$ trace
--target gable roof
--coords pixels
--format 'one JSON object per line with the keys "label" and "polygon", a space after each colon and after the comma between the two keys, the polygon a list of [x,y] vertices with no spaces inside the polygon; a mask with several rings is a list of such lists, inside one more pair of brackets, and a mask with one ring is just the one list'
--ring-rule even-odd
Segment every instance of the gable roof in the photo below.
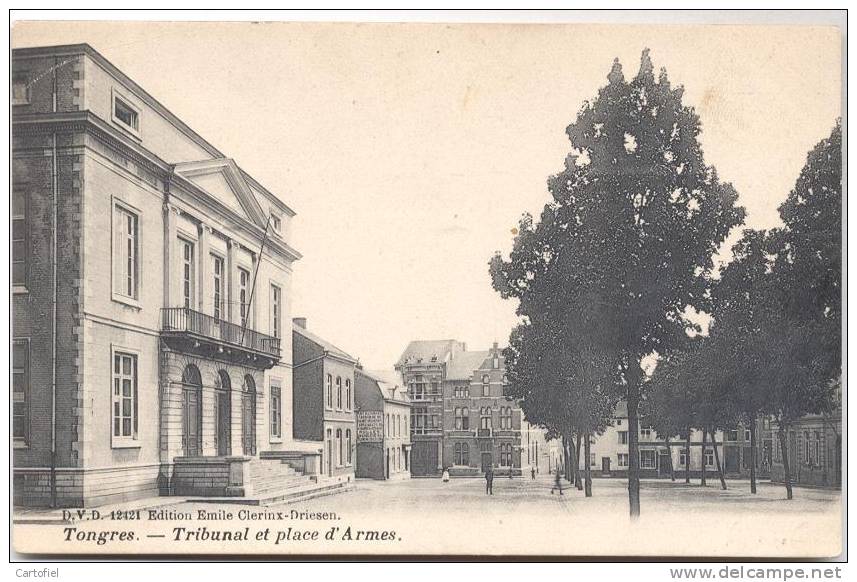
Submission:
{"label": "gable roof", "polygon": [[322,348],[327,354],[356,363],[358,360],[337,346],[310,332],[306,329],[293,323],[292,328],[294,333],[298,334]]}
{"label": "gable roof", "polygon": [[490,351],[468,351],[459,353],[447,366],[446,380],[468,380],[472,379],[474,372],[482,367],[486,359],[490,357]]}
{"label": "gable roof", "polygon": [[457,354],[463,352],[466,346],[463,343],[453,339],[447,340],[418,340],[410,342],[398,360],[396,366],[401,366],[410,358],[414,360],[421,360],[425,363],[430,363],[432,358],[436,357],[438,362],[446,362],[454,353],[457,358]]}
{"label": "gable roof", "polygon": [[245,174],[230,157],[206,160],[175,164],[174,169],[175,173],[192,182],[232,210],[240,214],[257,225],[264,228],[267,221],[267,214],[263,209],[250,185],[245,178]]}
{"label": "gable roof", "polygon": [[410,400],[407,395],[405,386],[400,375],[396,372],[392,370],[377,370],[369,371],[360,369],[360,373],[375,381],[381,393],[382,397],[386,400],[394,401],[407,404]]}

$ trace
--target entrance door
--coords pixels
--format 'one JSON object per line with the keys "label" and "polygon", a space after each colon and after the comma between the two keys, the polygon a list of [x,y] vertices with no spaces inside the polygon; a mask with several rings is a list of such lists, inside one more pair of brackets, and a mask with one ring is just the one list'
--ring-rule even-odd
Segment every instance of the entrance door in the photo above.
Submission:
{"label": "entrance door", "polygon": [[242,436],[243,454],[249,456],[256,455],[255,428],[256,413],[255,392],[255,384],[251,376],[246,375],[242,395]]}
{"label": "entrance door", "polygon": [[609,474],[611,470],[610,468],[611,464],[611,460],[610,457],[602,457],[602,473],[607,474]]}
{"label": "entrance door", "polygon": [[484,474],[488,469],[492,467],[493,463],[492,454],[489,452],[481,452],[481,467]]}
{"label": "entrance door", "polygon": [[220,456],[227,456],[231,454],[231,393],[227,391],[218,391],[215,393],[216,405],[216,428],[217,454]]}
{"label": "entrance door", "polygon": [[332,430],[327,428],[326,435],[326,474],[331,477],[333,473],[333,449]]}
{"label": "entrance door", "polygon": [[200,408],[199,390],[193,387],[187,387],[183,389],[183,441],[184,455],[190,457],[200,456],[201,452]]}
{"label": "entrance door", "polygon": [[670,453],[666,451],[659,451],[658,468],[658,476],[669,476],[670,472],[670,465],[671,461],[670,457]]}
{"label": "entrance door", "polygon": [[182,383],[182,443],[183,455],[190,457],[200,456],[202,448],[201,437],[201,377],[197,367],[191,364],[183,370]]}
{"label": "entrance door", "polygon": [[740,452],[738,446],[728,446],[724,448],[724,469],[726,473],[736,473],[740,472],[739,459]]}

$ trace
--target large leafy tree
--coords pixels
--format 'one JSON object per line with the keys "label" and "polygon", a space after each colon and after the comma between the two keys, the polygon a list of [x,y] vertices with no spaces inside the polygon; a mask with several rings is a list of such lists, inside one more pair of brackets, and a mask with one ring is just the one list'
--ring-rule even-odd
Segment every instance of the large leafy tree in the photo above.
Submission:
{"label": "large leafy tree", "polygon": [[656,79],[647,49],[636,77],[627,82],[617,59],[595,100],[585,103],[567,132],[572,148],[563,170],[547,182],[553,200],[545,206],[538,222],[525,215],[508,261],[497,255],[490,263],[494,286],[505,297],[519,298],[518,314],[533,325],[547,320],[568,333],[557,340],[561,346],[572,346],[571,329],[587,333],[585,345],[616,355],[617,383],[628,406],[629,438],[629,504],[632,517],[639,516],[638,409],[643,381],[641,359],[654,352],[666,355],[684,336],[688,323],[683,316],[687,306],[704,307],[708,274],[713,268],[712,256],[732,228],[743,221],[743,209],[736,206],[737,193],[730,184],[721,182],[714,168],[705,164],[698,138],[702,126],[693,108],[682,104],[683,88],[672,88],[664,69]]}

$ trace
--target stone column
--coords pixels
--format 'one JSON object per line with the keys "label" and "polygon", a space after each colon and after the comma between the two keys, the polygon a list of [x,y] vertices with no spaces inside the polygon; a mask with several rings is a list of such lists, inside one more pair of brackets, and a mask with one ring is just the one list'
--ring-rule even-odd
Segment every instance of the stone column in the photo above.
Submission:
{"label": "stone column", "polygon": [[230,372],[232,378],[231,403],[232,407],[231,420],[231,455],[236,456],[243,455],[243,376],[234,377],[234,373]]}

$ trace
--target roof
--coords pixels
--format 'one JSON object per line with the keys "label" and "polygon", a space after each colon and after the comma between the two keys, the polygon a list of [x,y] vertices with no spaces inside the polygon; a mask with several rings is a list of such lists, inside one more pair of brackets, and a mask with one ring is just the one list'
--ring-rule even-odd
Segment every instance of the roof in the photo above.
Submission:
{"label": "roof", "polygon": [[448,364],[446,374],[446,379],[451,380],[470,380],[477,369],[481,368],[485,360],[490,357],[490,351],[467,351],[456,354],[456,357]]}
{"label": "roof", "polygon": [[310,332],[306,329],[293,323],[292,328],[294,333],[295,332],[321,347],[330,355],[351,361],[356,363],[358,360],[340,348],[324,339]]}
{"label": "roof", "polygon": [[401,376],[395,370],[375,370],[371,371],[365,370],[359,370],[359,373],[375,381],[384,399],[404,404],[409,404],[410,400],[407,395]]}
{"label": "roof", "polygon": [[466,347],[463,343],[453,339],[446,340],[419,340],[411,341],[406,348],[397,362],[396,366],[401,366],[410,358],[417,360],[421,359],[426,363],[431,362],[432,358],[436,357],[438,362],[443,362],[447,360],[450,354],[462,352]]}

